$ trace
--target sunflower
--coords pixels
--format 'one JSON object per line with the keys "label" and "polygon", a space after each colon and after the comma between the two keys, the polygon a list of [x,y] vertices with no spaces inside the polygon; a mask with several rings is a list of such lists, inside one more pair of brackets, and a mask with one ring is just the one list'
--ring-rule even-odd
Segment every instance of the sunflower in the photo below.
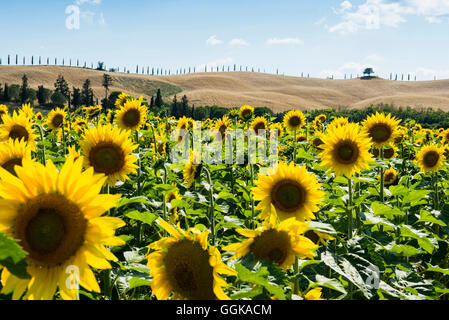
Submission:
{"label": "sunflower", "polygon": [[25,159],[32,160],[31,153],[31,147],[22,139],[21,141],[9,139],[9,140],[5,142],[0,144],[0,166],[5,169],[12,174],[15,174],[15,166],[22,166],[23,160]]}
{"label": "sunflower", "polygon": [[36,120],[41,122],[45,119],[44,118],[41,112],[37,112],[35,116]]}
{"label": "sunflower", "polygon": [[[164,238],[149,245],[148,248],[147,264],[150,269],[150,273],[153,278],[151,285],[152,290],[158,300],[166,300],[172,295],[172,299],[195,300],[229,300],[229,297],[224,293],[223,288],[228,285],[219,274],[236,275],[236,271],[232,269],[222,262],[221,255],[217,248],[212,246],[208,246],[207,240],[209,233],[207,230],[202,232],[192,228],[186,231],[176,228],[159,218],[157,221],[172,237]],[[150,250],[155,250],[151,254]]]}
{"label": "sunflower", "polygon": [[56,130],[62,127],[64,124],[65,119],[68,113],[59,108],[55,109],[51,110],[47,118],[47,123],[48,127],[52,130]]}
{"label": "sunflower", "polygon": [[335,240],[335,238],[328,234],[323,232],[317,231],[319,230],[311,229],[309,228],[304,234],[304,236],[311,240],[312,242],[316,244],[320,243],[325,246],[327,246],[327,241]]}
{"label": "sunflower", "polygon": [[239,112],[239,116],[242,120],[246,121],[250,119],[253,115],[254,111],[254,108],[248,105],[243,105],[245,106],[240,107]]}
{"label": "sunflower", "polygon": [[269,126],[270,132],[276,130],[277,130],[278,138],[281,138],[284,134],[284,129],[282,123],[278,122],[277,123],[273,123]]}
{"label": "sunflower", "polygon": [[308,226],[308,223],[300,222],[293,217],[283,221],[276,225],[269,223],[255,230],[243,229],[236,229],[238,233],[248,238],[241,243],[237,243],[226,246],[222,250],[235,252],[233,259],[241,258],[250,253],[252,253],[257,260],[268,260],[275,263],[280,267],[286,270],[292,266],[295,261],[295,257],[302,258],[313,258],[316,254],[313,252],[319,247],[303,235]]}
{"label": "sunflower", "polygon": [[327,129],[325,134],[321,136],[323,143],[323,151],[320,155],[322,163],[322,166],[335,172],[336,176],[344,175],[349,178],[351,178],[353,174],[369,167],[368,161],[372,161],[372,157],[369,152],[371,145],[368,135],[362,130],[358,124],[351,123],[338,127],[332,127]]}
{"label": "sunflower", "polygon": [[316,115],[315,120],[319,120],[322,124],[323,123],[325,122],[327,118],[325,114],[321,114],[317,116]]}
{"label": "sunflower", "polygon": [[0,124],[2,123],[1,119],[3,115],[8,114],[8,107],[6,105],[0,104]]}
{"label": "sunflower", "polygon": [[124,106],[127,101],[131,99],[131,97],[127,94],[122,92],[118,97],[115,102],[115,106],[118,108],[120,108]]}
{"label": "sunflower", "polygon": [[334,119],[333,119],[329,125],[328,125],[327,129],[330,129],[334,127],[338,127],[343,126],[349,123],[349,122],[348,118],[344,117],[338,117]]}
{"label": "sunflower", "polygon": [[305,134],[304,133],[300,133],[296,135],[296,141],[299,142],[303,142],[307,141],[307,138]]}
{"label": "sunflower", "polygon": [[313,137],[311,141],[311,145],[313,146],[316,151],[320,152],[324,149],[323,144],[324,146],[324,143],[320,137]]}
{"label": "sunflower", "polygon": [[142,100],[130,99],[125,102],[124,106],[119,109],[116,113],[115,123],[122,129],[127,130],[139,130],[146,121],[147,115],[147,107],[142,104]]}
{"label": "sunflower", "polygon": [[418,153],[416,157],[416,161],[418,165],[423,173],[432,172],[437,172],[442,166],[445,160],[444,151],[440,148],[433,145],[427,145],[423,147]]}
{"label": "sunflower", "polygon": [[297,130],[305,126],[306,124],[306,119],[303,113],[299,110],[291,110],[284,116],[283,121],[285,127],[292,131]]}
{"label": "sunflower", "polygon": [[93,166],[95,173],[104,173],[107,177],[107,183],[113,187],[118,180],[123,181],[127,180],[129,174],[135,172],[138,167],[135,163],[138,159],[131,152],[138,147],[130,141],[129,136],[130,132],[120,129],[109,124],[106,125],[90,128],[85,132],[80,143],[81,149],[81,154],[84,155],[84,163],[86,167]]}
{"label": "sunflower", "polygon": [[[178,200],[182,199],[182,197],[177,190],[167,193],[165,199],[166,199],[166,203],[171,204],[171,201],[174,200]],[[174,224],[178,222],[178,211],[176,207],[175,208],[171,208],[169,212],[169,222],[172,224]]]}
{"label": "sunflower", "polygon": [[98,116],[100,113],[102,109],[102,106],[100,105],[95,106],[83,107],[83,111],[85,112],[86,116],[88,119],[92,119]]}
{"label": "sunflower", "polygon": [[377,111],[376,114],[368,117],[362,124],[371,139],[373,143],[374,147],[380,148],[384,146],[388,145],[393,142],[395,137],[397,133],[397,128],[400,120],[393,117],[389,113],[386,117],[384,113],[379,114]]}
{"label": "sunflower", "polygon": [[28,104],[22,104],[22,106],[20,110],[19,109],[19,114],[23,114],[23,115],[31,120],[32,119],[34,114],[33,109],[30,104],[31,103],[26,103]]}
{"label": "sunflower", "polygon": [[310,290],[304,295],[304,299],[307,300],[325,300],[321,297],[322,293],[322,288],[317,287],[317,288],[312,289]]}
{"label": "sunflower", "polygon": [[183,116],[178,121],[178,123],[176,127],[178,129],[186,130],[186,132],[189,128],[190,122],[191,124],[190,118]]}
{"label": "sunflower", "polygon": [[213,128],[219,131],[223,140],[225,139],[226,135],[226,130],[231,129],[232,127],[232,121],[229,117],[225,115],[220,119],[218,119]]}
{"label": "sunflower", "polygon": [[68,152],[69,156],[72,156],[76,161],[80,156],[80,155],[78,151],[76,151],[76,147],[73,145],[68,147]]}
{"label": "sunflower", "polygon": [[13,293],[13,299],[20,299],[25,292],[24,299],[52,299],[58,287],[62,299],[76,299],[76,289],[66,285],[68,278],[73,280],[74,276],[66,273],[69,267],[75,266],[79,271],[79,284],[88,291],[101,292],[90,266],[99,269],[107,269],[112,267],[107,260],[118,260],[105,246],[124,245],[123,241],[114,235],[116,229],[125,225],[122,220],[112,217],[100,217],[104,212],[116,205],[120,195],[104,195],[99,193],[106,179],[103,175],[95,175],[92,169],[82,172],[82,159],[75,161],[70,156],[59,172],[50,159],[45,166],[24,158],[22,167],[16,167],[17,178],[4,169],[0,169],[0,204],[2,211],[0,222],[0,231],[17,240],[27,253],[27,271],[32,279],[19,279],[6,269],[2,271],[1,279],[3,287],[1,293]]}
{"label": "sunflower", "polygon": [[190,188],[194,181],[198,178],[201,173],[201,165],[199,155],[193,152],[190,152],[190,156],[189,161],[185,164],[183,172],[183,176],[184,180],[187,184],[187,187]]}
{"label": "sunflower", "polygon": [[32,148],[32,152],[36,149],[35,142],[37,135],[34,134],[33,125],[32,121],[23,114],[17,114],[15,111],[11,117],[7,114],[2,116],[3,123],[0,129],[0,140],[5,141],[9,140],[10,138],[14,140],[20,140],[24,139]]}
{"label": "sunflower", "polygon": [[255,183],[255,187],[252,188],[252,192],[256,201],[260,201],[256,208],[262,210],[260,217],[263,220],[268,220],[274,223],[277,215],[281,221],[285,220],[291,217],[296,217],[297,220],[302,221],[315,219],[314,212],[319,211],[318,204],[324,199],[324,192],[318,189],[321,187],[316,178],[313,174],[307,172],[305,166],[301,167],[296,166],[292,163],[279,162],[271,174],[265,175],[260,175]]}
{"label": "sunflower", "polygon": [[263,117],[256,117],[252,122],[250,126],[250,127],[256,134],[257,135],[259,134],[259,130],[266,130],[267,128],[267,120]]}
{"label": "sunflower", "polygon": [[393,184],[396,180],[398,175],[397,171],[393,168],[390,168],[384,172],[384,181],[385,185],[389,185]]}
{"label": "sunflower", "polygon": [[[166,147],[167,143],[165,142],[166,138],[166,136],[164,132],[160,133],[162,134],[155,133],[156,144],[155,148],[156,147],[155,153],[157,153],[161,155],[165,155],[166,153]],[[154,151],[154,146],[153,149]]]}

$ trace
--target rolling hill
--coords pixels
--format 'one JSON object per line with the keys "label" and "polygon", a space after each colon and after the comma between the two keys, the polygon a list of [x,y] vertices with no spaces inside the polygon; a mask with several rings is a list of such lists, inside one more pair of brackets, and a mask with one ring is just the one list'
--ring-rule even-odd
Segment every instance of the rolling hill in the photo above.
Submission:
{"label": "rolling hill", "polygon": [[[159,87],[166,99],[170,99],[174,94],[187,95],[190,103],[196,106],[211,105],[217,105],[227,107],[236,107],[246,104],[256,107],[270,107],[275,113],[294,108],[304,110],[326,108],[331,107],[340,109],[349,108],[363,108],[373,104],[387,103],[396,106],[409,106],[420,109],[429,107],[449,111],[449,80],[405,82],[380,79],[362,80],[358,79],[344,80],[319,79],[246,72],[229,72],[215,73],[211,72],[181,75],[161,76],[142,75],[119,73],[109,73],[114,80],[110,91],[123,91],[138,96],[142,95],[149,99]],[[104,96],[104,89],[102,85],[103,71],[72,67],[50,66],[0,66],[0,84],[11,84],[15,83],[20,84],[22,76],[26,74],[29,80],[30,87],[36,88],[41,84],[48,88],[54,89],[54,82],[60,73],[68,82],[70,86],[81,87],[86,78],[90,79],[96,96],[100,101]]]}

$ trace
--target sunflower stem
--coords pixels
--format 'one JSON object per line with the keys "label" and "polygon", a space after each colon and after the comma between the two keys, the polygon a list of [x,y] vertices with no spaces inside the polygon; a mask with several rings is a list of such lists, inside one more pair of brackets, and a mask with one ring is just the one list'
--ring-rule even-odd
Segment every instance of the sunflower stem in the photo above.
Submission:
{"label": "sunflower stem", "polygon": [[207,178],[209,186],[210,196],[210,224],[212,240],[212,246],[215,246],[215,237],[216,239],[215,230],[215,213],[214,208],[215,204],[214,203],[213,191],[213,187],[211,175],[209,169],[204,166],[203,168],[206,173]]}
{"label": "sunflower stem", "polygon": [[[45,167],[46,163],[46,151],[45,146],[46,145],[42,144],[42,163]],[[44,141],[43,131],[42,127],[38,124],[34,124],[36,125],[39,131],[41,143],[42,142]]]}
{"label": "sunflower stem", "polygon": [[296,128],[294,131],[294,139],[293,144],[294,148],[293,153],[293,159],[292,159],[295,164],[296,160],[296,138],[297,140],[296,135]]}
{"label": "sunflower stem", "polygon": [[[384,202],[384,170],[383,163],[381,164],[380,173],[380,200],[383,204]],[[380,148],[380,152],[382,163],[384,159],[383,152],[383,147]]]}
{"label": "sunflower stem", "polygon": [[353,230],[353,225],[352,227],[353,221],[353,214],[352,209],[353,205],[352,180],[351,178],[348,178],[348,190],[349,196],[347,213],[348,215],[348,239],[350,239],[352,238]]}
{"label": "sunflower stem", "polygon": [[298,257],[295,256],[295,262],[293,267],[294,271],[294,284],[293,293],[296,295],[300,294],[299,293],[299,261]]}
{"label": "sunflower stem", "polygon": [[[249,227],[251,228],[254,226],[255,210],[254,199],[252,193],[250,195],[251,213],[251,219],[249,223]],[[254,187],[254,168],[253,164],[249,163],[250,168],[251,182],[251,187]]]}

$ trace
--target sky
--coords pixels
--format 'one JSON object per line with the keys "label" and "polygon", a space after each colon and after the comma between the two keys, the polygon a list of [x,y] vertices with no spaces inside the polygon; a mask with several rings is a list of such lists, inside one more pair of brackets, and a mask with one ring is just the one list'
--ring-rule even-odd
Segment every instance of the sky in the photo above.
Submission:
{"label": "sky", "polygon": [[31,64],[31,56],[47,58],[53,63],[55,57],[68,63],[69,59],[96,66],[98,61],[104,62],[107,68],[126,68],[135,73],[136,66],[167,69],[174,73],[180,68],[195,67],[197,71],[225,66],[232,70],[234,66],[274,73],[297,76],[308,74],[313,77],[340,79],[361,74],[364,68],[372,67],[377,75],[386,78],[392,75],[410,74],[412,79],[427,80],[449,78],[449,0],[321,0],[317,1],[307,0],[225,0],[144,0],[46,0],[20,1],[1,0],[0,21],[1,34],[0,57],[5,65],[9,53],[14,59],[17,53],[21,64],[24,55],[27,64]]}

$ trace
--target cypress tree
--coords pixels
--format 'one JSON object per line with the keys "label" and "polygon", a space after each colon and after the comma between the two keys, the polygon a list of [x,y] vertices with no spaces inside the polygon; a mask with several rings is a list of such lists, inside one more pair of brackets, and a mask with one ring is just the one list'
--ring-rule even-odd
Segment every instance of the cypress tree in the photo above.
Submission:
{"label": "cypress tree", "polygon": [[28,87],[28,79],[26,75],[24,74],[22,78],[22,85],[20,91],[20,99],[21,103],[25,103],[28,98],[28,91],[27,93]]}
{"label": "cypress tree", "polygon": [[8,65],[10,65],[10,55],[8,55]]}
{"label": "cypress tree", "polygon": [[16,53],[16,65],[18,65],[18,55]]}
{"label": "cypress tree", "polygon": [[93,91],[90,86],[90,80],[88,79],[87,78],[85,82],[84,82],[82,91],[81,96],[81,101],[84,106],[92,106],[94,103],[94,96]]}
{"label": "cypress tree", "polygon": [[150,104],[149,108],[150,106],[150,110],[153,109],[154,105],[154,96],[151,96]]}
{"label": "cypress tree", "polygon": [[9,88],[7,84],[8,83],[5,83],[3,93],[3,100],[7,102],[9,102],[10,101]]}
{"label": "cypress tree", "polygon": [[182,101],[182,115],[187,116],[188,110],[188,99],[186,95],[183,95],[182,99],[181,103]]}
{"label": "cypress tree", "polygon": [[32,56],[31,61],[31,65],[34,65],[34,56]]}
{"label": "cypress tree", "polygon": [[171,115],[175,117],[179,117],[181,116],[179,111],[177,107],[177,97],[175,93],[173,100],[173,103],[172,108]]}
{"label": "cypress tree", "polygon": [[163,102],[160,89],[158,89],[157,92],[155,102],[154,102],[157,107],[160,108],[162,106]]}

